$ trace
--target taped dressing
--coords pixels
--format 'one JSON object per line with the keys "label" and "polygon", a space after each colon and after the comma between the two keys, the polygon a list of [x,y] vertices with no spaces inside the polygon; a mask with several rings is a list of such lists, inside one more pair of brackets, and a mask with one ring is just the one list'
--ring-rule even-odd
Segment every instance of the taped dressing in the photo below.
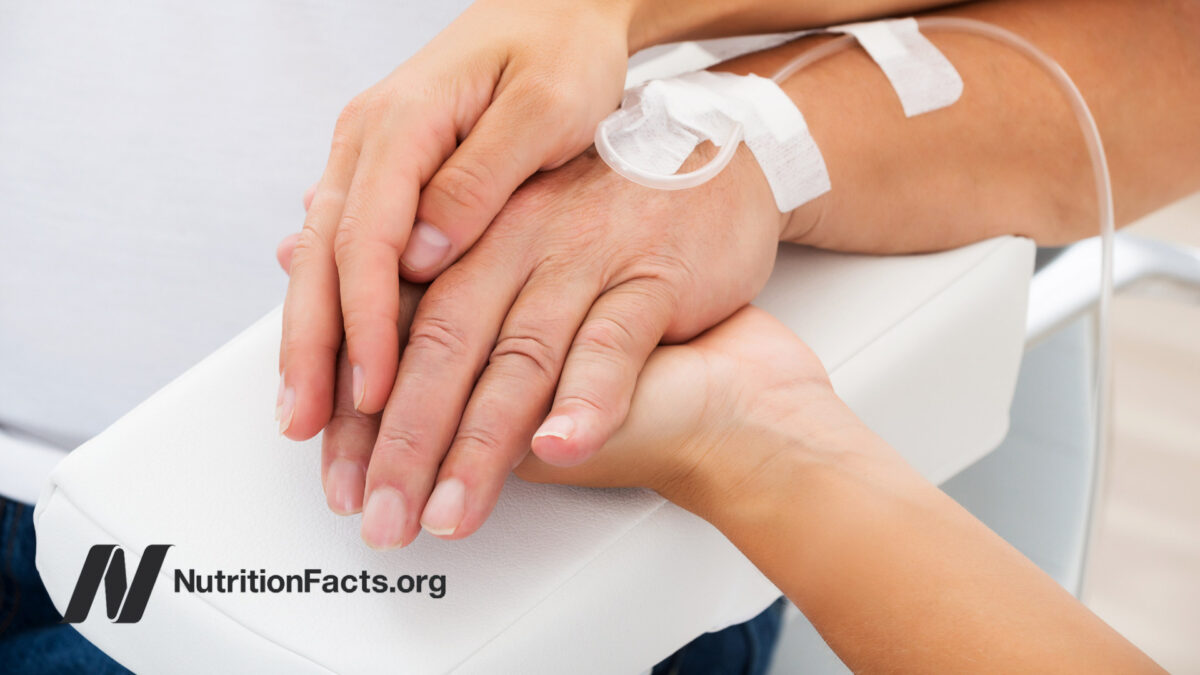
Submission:
{"label": "taped dressing", "polygon": [[[699,185],[715,176],[728,162],[740,141],[744,141],[761,167],[781,212],[788,212],[831,189],[824,161],[798,108],[774,81],[759,76],[700,71],[669,79],[654,80],[626,92],[620,109],[602,121],[597,131],[597,148],[603,159],[619,173],[647,186],[663,189],[680,189]],[[721,148],[715,161],[698,172],[675,174],[700,142],[709,141]]]}
{"label": "taped dressing", "polygon": [[[825,163],[800,111],[778,85],[809,62],[802,56],[781,68],[771,79],[702,70],[666,79],[654,79],[626,91],[619,109],[604,119],[597,128],[594,144],[607,165],[636,183],[660,189],[686,189],[708,181],[727,165],[740,142],[744,141],[763,171],[780,212],[788,212],[832,189]],[[919,31],[917,22],[912,18],[837,26],[820,32],[844,33],[860,43],[892,84],[908,117],[943,108],[957,101],[964,89],[960,76],[943,54]],[[700,142],[708,141],[721,148],[716,158],[698,170],[681,174],[676,173]]]}
{"label": "taped dressing", "polygon": [[921,33],[915,18],[843,25],[828,30],[852,35],[886,76],[899,98],[906,116],[911,117],[949,106],[961,98],[963,83],[958,72],[940,50]]}

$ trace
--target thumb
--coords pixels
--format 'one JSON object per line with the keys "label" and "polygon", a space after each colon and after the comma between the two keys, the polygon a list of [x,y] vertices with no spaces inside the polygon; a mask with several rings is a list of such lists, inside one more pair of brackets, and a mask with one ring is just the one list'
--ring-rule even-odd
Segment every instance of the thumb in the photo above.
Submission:
{"label": "thumb", "polygon": [[[421,193],[417,211],[417,221],[401,258],[401,274],[410,281],[423,282],[433,278],[473,245],[516,189],[530,176],[541,168],[555,165],[572,156],[587,145],[586,134],[572,132],[587,126],[583,122],[575,123],[584,113],[574,113],[581,103],[566,100],[565,96],[513,85],[507,88],[483,114],[464,140],[427,183]],[[546,114],[553,114],[556,121],[551,125]]]}
{"label": "thumb", "polygon": [[651,353],[660,340],[672,315],[673,295],[660,282],[643,279],[637,279],[618,286],[598,298],[576,335],[564,365],[551,412],[532,438],[531,449],[544,462],[562,467],[580,464],[593,455],[624,422],[639,374]]}

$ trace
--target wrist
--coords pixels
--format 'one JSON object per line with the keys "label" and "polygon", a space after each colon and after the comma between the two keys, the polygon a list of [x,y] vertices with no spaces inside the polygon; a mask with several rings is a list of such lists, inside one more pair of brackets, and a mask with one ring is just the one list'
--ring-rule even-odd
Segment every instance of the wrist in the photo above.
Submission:
{"label": "wrist", "polygon": [[[763,224],[771,229],[779,241],[787,241],[783,237],[793,219],[793,213],[781,213],[777,208],[774,196],[763,172],[753,154],[745,144],[741,143],[726,167],[711,180],[694,189],[701,190],[714,190],[713,195],[729,204],[736,200],[740,203],[740,210],[746,221]],[[711,142],[703,142],[698,145],[680,167],[677,173],[686,173],[697,170],[712,160],[719,153],[719,148]]]}
{"label": "wrist", "polygon": [[[816,35],[802,38],[769,50],[746,55],[712,66],[714,71],[771,78],[784,66],[802,53],[832,39],[827,36]],[[826,217],[826,212],[832,202],[831,194],[825,193],[786,213],[780,213],[778,241],[796,243],[807,243],[807,238]],[[797,74],[787,80],[781,86],[794,105],[804,112],[802,91],[821,91],[817,89],[806,88],[803,79]],[[765,178],[755,162],[757,178],[765,184]]]}
{"label": "wrist", "polygon": [[721,528],[760,509],[776,509],[788,500],[788,494],[806,484],[827,481],[832,477],[860,473],[870,467],[902,460],[858,419],[827,385],[812,384],[777,393],[777,402],[757,400],[749,411],[718,434],[713,434],[704,442],[707,447],[690,454],[700,457],[680,469],[667,485],[655,488],[666,498]]}

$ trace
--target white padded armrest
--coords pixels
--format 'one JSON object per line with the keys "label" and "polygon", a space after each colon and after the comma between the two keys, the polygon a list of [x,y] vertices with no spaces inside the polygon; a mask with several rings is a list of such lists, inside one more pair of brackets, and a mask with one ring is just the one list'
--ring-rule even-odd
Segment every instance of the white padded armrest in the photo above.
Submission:
{"label": "white padded armrest", "polygon": [[[375,552],[360,543],[358,518],[340,518],[327,511],[319,482],[319,440],[297,444],[278,438],[269,417],[275,399],[279,311],[272,313],[69,456],[57,467],[37,506],[38,566],[56,606],[63,610],[91,545],[112,542],[124,546],[130,571],[147,544],[173,543],[141,623],[116,625],[107,620],[100,601],[79,630],[118,661],[142,672],[639,672],[703,632],[751,617],[779,594],[712,526],[645,491],[536,486],[511,478],[490,521],[467,541],[447,542],[425,535],[403,551]],[[770,284],[758,301],[808,341],[831,371],[837,390],[862,417],[934,481],[944,480],[994,447],[1003,437],[1021,351],[1033,245],[1024,239],[1000,238],[940,254],[889,258],[846,256],[784,246]],[[278,574],[318,568],[331,573],[443,574],[447,577],[445,597],[382,594],[206,595],[173,592],[176,568],[207,572],[262,568]]]}

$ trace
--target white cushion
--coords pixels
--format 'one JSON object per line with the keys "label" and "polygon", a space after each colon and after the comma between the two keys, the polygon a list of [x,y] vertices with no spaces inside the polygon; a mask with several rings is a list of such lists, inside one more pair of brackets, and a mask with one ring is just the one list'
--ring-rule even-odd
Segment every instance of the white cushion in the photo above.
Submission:
{"label": "white cushion", "polygon": [[[539,486],[511,478],[490,521],[465,541],[447,542],[425,535],[403,550],[376,553],[359,541],[359,517],[341,518],[327,511],[319,482],[319,440],[296,444],[276,436],[270,413],[274,403],[280,314],[276,310],[70,455],[57,467],[37,506],[38,566],[56,606],[65,609],[89,546],[113,542],[125,547],[130,574],[147,544],[173,544],[141,623],[108,622],[100,601],[78,630],[120,662],[142,672],[613,672],[642,671],[701,633],[750,618],[779,594],[713,527],[646,491]],[[1028,240],[1005,237],[933,255],[881,258],[841,255],[784,246],[770,284],[758,301],[809,342],[829,368],[838,391],[864,419],[934,481],[944,480],[997,445],[1003,436],[1023,342],[1024,314],[1034,248]],[[207,572],[258,569],[284,574],[316,567],[330,573],[445,574],[446,595],[194,594],[173,591],[176,568]]]}

